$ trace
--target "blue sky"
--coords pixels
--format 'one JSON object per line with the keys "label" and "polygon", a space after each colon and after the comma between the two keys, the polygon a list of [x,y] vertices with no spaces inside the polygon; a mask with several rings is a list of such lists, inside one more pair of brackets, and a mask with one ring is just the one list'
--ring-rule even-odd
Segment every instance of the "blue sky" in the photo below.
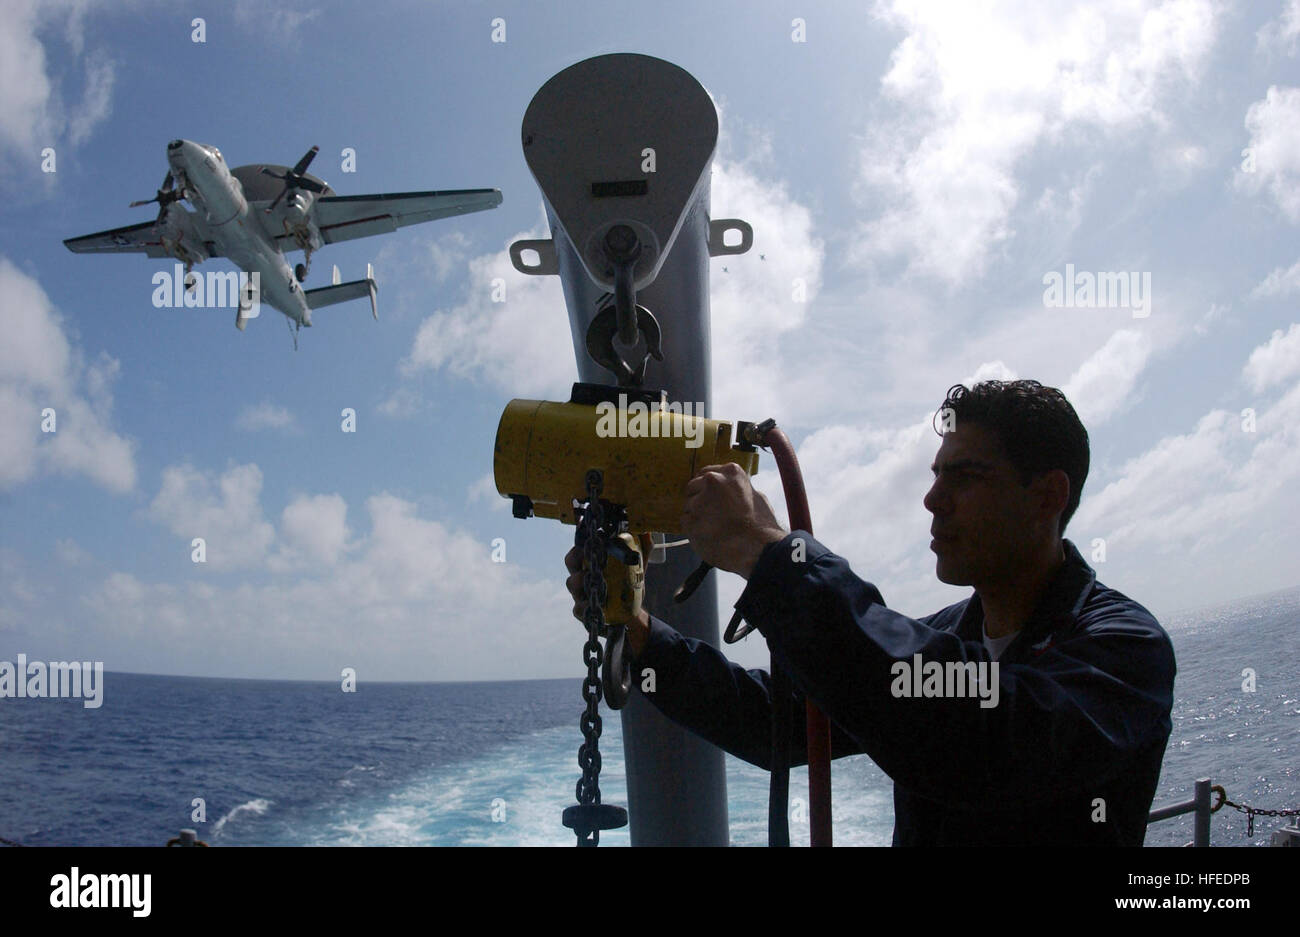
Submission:
{"label": "blue sky", "polygon": [[[513,239],[547,236],[539,192],[523,161],[518,130],[529,99],[552,74],[589,56],[624,50],[660,56],[694,73],[718,104],[723,135],[714,162],[712,214],[753,224],[753,252],[712,263],[714,414],[727,419],[776,416],[798,446],[819,538],[880,587],[890,605],[919,617],[965,596],[935,581],[922,500],[937,442],[928,420],[950,384],[988,377],[1030,377],[1066,389],[1092,435],[1093,467],[1068,535],[1089,555],[1105,540],[1098,576],[1161,615],[1299,583],[1291,530],[1300,511],[1300,3],[792,3],[628,4],[15,2],[0,24],[0,186],[6,205],[0,240],[0,659],[100,659],[109,670],[334,680],[346,665],[368,679],[482,679],[573,675],[580,639],[561,580],[570,528],[513,518],[491,484],[491,442],[502,407],[513,396],[565,399],[576,369],[558,280],[516,275],[504,251]],[[360,302],[321,309],[296,354],[278,313],[236,331],[231,310],[154,309],[151,276],[171,261],[69,254],[62,239],[150,218],[127,202],[152,196],[165,174],[165,144],[176,136],[219,145],[228,163],[293,162],[312,144],[322,149],[311,169],[344,194],[492,186],[505,193],[500,209],[322,249],[307,286],[325,285],[332,263],[351,279],[375,263],[380,322]],[[1046,306],[1044,276],[1076,271],[1150,274],[1151,311]],[[771,462],[755,481],[785,515]],[[758,666],[767,650],[750,638],[735,657]],[[719,605],[728,610],[742,583],[725,576]],[[208,563],[190,562],[193,536],[208,540]],[[339,432],[342,408],[357,410],[358,432]],[[40,433],[42,408],[57,410],[58,432]],[[506,538],[508,563],[490,562],[494,537]],[[357,173],[339,170],[344,147],[356,148]],[[492,278],[506,279],[507,302],[491,302]],[[205,18],[206,43],[191,42],[192,18]],[[806,303],[790,299],[794,279],[810,284]],[[506,42],[492,43],[492,18],[504,18]],[[43,148],[55,149],[56,172],[41,172]]]}

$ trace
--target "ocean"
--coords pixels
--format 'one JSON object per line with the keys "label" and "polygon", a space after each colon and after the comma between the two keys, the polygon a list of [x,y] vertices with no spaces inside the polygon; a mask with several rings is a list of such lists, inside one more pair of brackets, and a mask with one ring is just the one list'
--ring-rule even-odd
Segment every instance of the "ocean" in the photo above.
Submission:
{"label": "ocean", "polygon": [[[338,683],[214,679],[110,673],[104,677],[104,706],[87,710],[78,699],[0,699],[0,837],[26,845],[161,845],[186,826],[214,845],[573,845],[573,835],[559,823],[562,809],[573,802],[581,704],[579,679],[486,683],[360,684],[356,693],[342,693]],[[1208,776],[1235,801],[1272,809],[1300,806],[1300,587],[1167,619],[1178,662],[1173,725],[1155,805],[1189,798],[1195,778]],[[857,756],[833,764],[833,818],[837,845],[888,845],[893,819],[891,782],[867,757]],[[727,755],[729,827],[733,846],[766,844],[767,773]],[[626,805],[620,718],[603,707],[601,798]],[[1211,821],[1213,845],[1263,845],[1281,820],[1257,817],[1255,837],[1247,839],[1245,816],[1225,807]],[[1187,816],[1151,825],[1146,844],[1173,847],[1191,841],[1192,819]],[[806,769],[791,772],[791,795],[806,797]],[[602,833],[602,845],[628,845],[627,829]],[[806,843],[806,825],[791,823],[792,840]],[[1242,690],[1247,668],[1255,673],[1255,692]]]}

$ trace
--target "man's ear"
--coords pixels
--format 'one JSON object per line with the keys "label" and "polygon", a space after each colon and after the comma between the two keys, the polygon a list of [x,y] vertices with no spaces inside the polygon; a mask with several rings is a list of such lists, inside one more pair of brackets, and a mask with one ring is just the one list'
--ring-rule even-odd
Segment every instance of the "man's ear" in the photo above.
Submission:
{"label": "man's ear", "polygon": [[1060,516],[1064,514],[1070,498],[1070,479],[1064,470],[1056,469],[1044,473],[1033,480],[1031,487],[1045,516]]}

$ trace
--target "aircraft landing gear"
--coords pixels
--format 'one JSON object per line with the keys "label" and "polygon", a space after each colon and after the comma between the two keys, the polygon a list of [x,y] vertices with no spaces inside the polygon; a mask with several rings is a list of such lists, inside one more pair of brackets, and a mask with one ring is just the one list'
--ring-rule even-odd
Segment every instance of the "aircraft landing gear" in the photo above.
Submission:
{"label": "aircraft landing gear", "polygon": [[304,260],[295,266],[295,273],[299,282],[304,282],[308,274],[313,253],[312,246],[309,238],[301,238],[299,242],[304,252]]}
{"label": "aircraft landing gear", "polygon": [[309,272],[312,258],[313,246],[310,232],[306,225],[291,226],[287,217],[284,221],[284,228],[286,236],[292,236],[299,249],[303,250],[304,254],[303,260],[294,267],[294,273],[298,282],[304,282]]}

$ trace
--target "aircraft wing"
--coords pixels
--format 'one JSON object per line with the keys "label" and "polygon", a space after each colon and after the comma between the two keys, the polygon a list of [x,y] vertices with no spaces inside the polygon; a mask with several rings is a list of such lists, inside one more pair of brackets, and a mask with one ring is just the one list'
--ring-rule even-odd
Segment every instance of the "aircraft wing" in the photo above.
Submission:
{"label": "aircraft wing", "polygon": [[392,232],[400,227],[494,208],[503,202],[501,192],[496,189],[473,189],[368,195],[319,197],[313,202],[314,220],[326,244]]}
{"label": "aircraft wing", "polygon": [[[163,258],[171,256],[164,247],[154,222],[150,221],[64,240],[64,244],[74,253],[143,253],[152,258]],[[217,256],[214,244],[201,242],[190,219],[190,213],[185,211],[183,215],[172,215],[173,221],[180,217],[184,219],[181,223],[185,230],[183,241],[189,244],[202,244],[208,257]]]}

